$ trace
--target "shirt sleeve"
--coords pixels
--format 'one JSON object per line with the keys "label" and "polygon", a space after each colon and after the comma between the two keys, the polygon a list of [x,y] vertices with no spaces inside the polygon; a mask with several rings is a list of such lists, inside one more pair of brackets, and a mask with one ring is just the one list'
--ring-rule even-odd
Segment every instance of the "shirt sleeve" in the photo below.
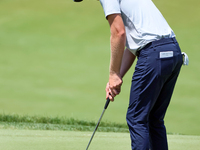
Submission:
{"label": "shirt sleeve", "polygon": [[106,17],[109,15],[114,14],[121,13],[120,7],[119,0],[100,0],[100,2],[103,8],[105,16]]}

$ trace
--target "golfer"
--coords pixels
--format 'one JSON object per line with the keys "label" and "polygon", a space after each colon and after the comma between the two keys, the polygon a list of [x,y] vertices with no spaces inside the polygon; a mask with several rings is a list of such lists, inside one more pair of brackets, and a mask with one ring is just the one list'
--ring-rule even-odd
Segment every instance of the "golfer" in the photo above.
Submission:
{"label": "golfer", "polygon": [[107,20],[108,20],[110,26],[111,36],[110,38],[111,52],[109,75],[109,81],[106,87],[106,98],[110,97],[110,101],[114,101],[114,97],[120,93],[122,83],[122,79],[133,63],[137,56],[137,62],[132,79],[132,83],[130,93],[129,107],[127,113],[127,125],[128,123],[130,133],[132,150],[167,150],[168,148],[166,132],[164,121],[164,117],[170,101],[178,75],[180,71],[183,61],[181,51],[175,37],[174,33],[160,12],[151,0],[100,0],[102,6]]}

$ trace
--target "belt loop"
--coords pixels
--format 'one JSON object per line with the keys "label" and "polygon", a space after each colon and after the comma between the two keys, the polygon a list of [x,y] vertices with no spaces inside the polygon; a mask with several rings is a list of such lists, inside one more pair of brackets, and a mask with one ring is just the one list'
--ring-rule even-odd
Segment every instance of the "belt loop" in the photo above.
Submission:
{"label": "belt loop", "polygon": [[152,44],[153,50],[156,51],[156,50],[155,46],[156,48],[155,44],[156,45],[153,40]]}
{"label": "belt loop", "polygon": [[175,45],[177,42],[177,41],[175,37],[172,38],[172,39]]}

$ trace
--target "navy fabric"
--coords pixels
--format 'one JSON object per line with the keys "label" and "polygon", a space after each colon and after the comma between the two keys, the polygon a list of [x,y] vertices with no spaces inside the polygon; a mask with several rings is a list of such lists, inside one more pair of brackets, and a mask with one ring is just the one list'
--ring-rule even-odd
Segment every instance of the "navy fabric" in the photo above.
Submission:
{"label": "navy fabric", "polygon": [[[176,81],[180,71],[183,62],[180,48],[175,38],[165,38],[160,40],[152,42],[148,44],[140,51],[134,73],[132,78],[132,82],[130,94],[130,98],[129,105],[127,113],[127,123],[129,127],[130,134],[132,143],[132,150],[168,150],[166,131],[164,123],[164,117],[172,95]],[[164,58],[160,58],[160,52],[165,52],[168,51],[173,51],[173,57]]]}

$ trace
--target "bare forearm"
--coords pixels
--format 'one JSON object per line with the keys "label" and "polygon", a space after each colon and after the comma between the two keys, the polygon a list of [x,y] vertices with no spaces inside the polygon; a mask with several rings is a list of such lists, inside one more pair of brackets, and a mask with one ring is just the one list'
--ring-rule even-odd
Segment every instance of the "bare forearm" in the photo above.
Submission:
{"label": "bare forearm", "polygon": [[110,74],[116,73],[116,74],[120,75],[120,71],[122,60],[123,55],[125,46],[125,42],[126,38],[125,35],[111,35],[111,40],[110,38],[111,46],[111,52],[110,67]]}
{"label": "bare forearm", "polygon": [[136,57],[135,55],[131,53],[127,48],[124,52],[122,60],[120,72],[121,77],[122,79],[128,70],[129,70],[133,63]]}
{"label": "bare forearm", "polygon": [[109,83],[107,84],[106,91],[106,98],[110,97],[108,98],[112,101],[113,101],[115,96],[119,94],[121,90],[122,80],[120,75],[120,71],[123,54],[125,46],[126,38],[125,28],[123,22],[122,17],[121,19],[121,14],[112,14],[107,17],[110,27],[111,35],[110,39],[111,51],[110,66]]}

